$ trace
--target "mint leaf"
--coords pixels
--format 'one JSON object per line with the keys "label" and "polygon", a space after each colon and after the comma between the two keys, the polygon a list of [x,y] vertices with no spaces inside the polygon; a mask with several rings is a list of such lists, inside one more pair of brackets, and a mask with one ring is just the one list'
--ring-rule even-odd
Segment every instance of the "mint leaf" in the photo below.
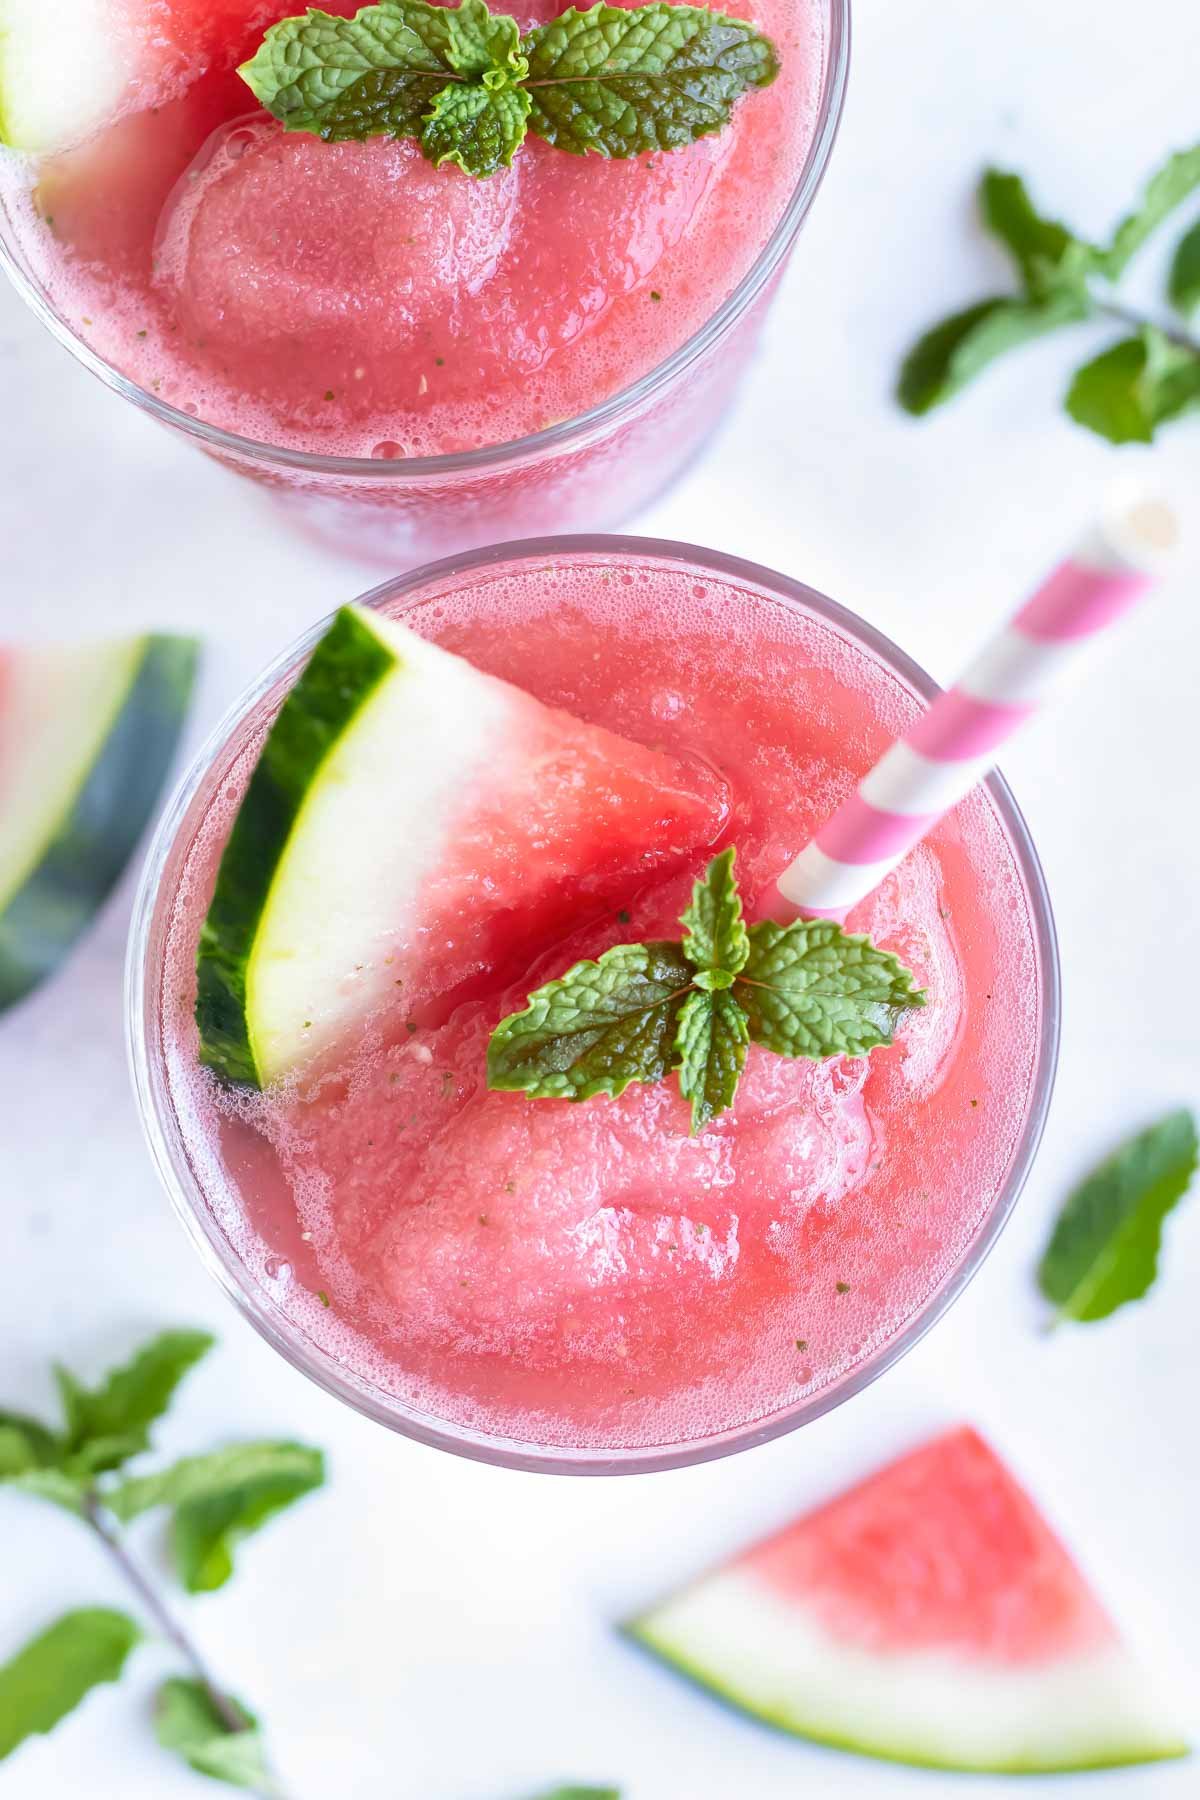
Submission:
{"label": "mint leaf", "polygon": [[5,1485],[20,1493],[55,1504],[81,1518],[85,1516],[84,1499],[89,1479],[83,1475],[74,1475],[55,1467],[31,1468],[5,1478]]}
{"label": "mint leaf", "polygon": [[[687,959],[700,971],[721,971],[733,976],[741,969],[749,953],[749,941],[742,913],[742,904],[734,872],[736,850],[731,846],[711,861],[703,877],[694,884],[692,901],[680,918],[685,930],[682,948]],[[728,980],[718,985],[729,986]]]}
{"label": "mint leaf", "polygon": [[93,1391],[83,1387],[69,1370],[57,1365],[55,1370],[67,1424],[67,1463],[71,1469],[90,1474],[114,1468],[149,1445],[148,1427],[165,1412],[182,1377],[212,1347],[214,1340],[206,1331],[174,1330],[159,1334],[136,1353],[130,1362],[109,1372],[101,1386]]}
{"label": "mint leaf", "polygon": [[1058,1318],[1090,1323],[1107,1317],[1125,1303],[1143,1296],[1155,1280],[1163,1221],[1189,1188],[1197,1165],[1197,1131],[1193,1114],[1180,1108],[1127,1141],[1068,1196],[1038,1270],[1040,1290],[1056,1308]]}
{"label": "mint leaf", "polygon": [[1179,242],[1173,257],[1168,279],[1168,294],[1172,304],[1186,318],[1190,318],[1200,306],[1200,219]]}
{"label": "mint leaf", "polygon": [[154,1718],[156,1736],[160,1745],[179,1754],[194,1770],[232,1785],[267,1794],[275,1791],[256,1717],[237,1701],[229,1702],[244,1721],[244,1729],[233,1732],[215,1709],[206,1689],[198,1681],[176,1676],[165,1681],[156,1694]]}
{"label": "mint leaf", "polygon": [[449,161],[476,177],[485,177],[510,163],[524,139],[531,105],[527,92],[513,85],[459,85],[447,85],[435,98],[420,135],[425,156],[437,166]]}
{"label": "mint leaf", "polygon": [[917,340],[902,363],[896,391],[897,400],[906,411],[919,416],[948,401],[997,357],[1062,327],[1079,322],[1088,315],[1090,303],[1083,294],[1068,286],[1043,300],[1030,301],[1000,296],[987,299],[940,322]]}
{"label": "mint leaf", "polygon": [[1124,339],[1082,367],[1074,377],[1064,403],[1070,416],[1113,443],[1152,442],[1158,426],[1200,402],[1200,354],[1174,344],[1156,327],[1145,326],[1137,336]]}
{"label": "mint leaf", "polygon": [[551,1790],[534,1797],[533,1800],[621,1800],[620,1790],[609,1787],[600,1788],[596,1787],[572,1785]]}
{"label": "mint leaf", "polygon": [[691,1135],[699,1134],[712,1119],[732,1104],[745,1061],[749,1035],[746,1016],[732,992],[693,990],[679,1008],[676,1041],[680,1092],[692,1107]]}
{"label": "mint leaf", "polygon": [[83,1496],[87,1481],[86,1473],[63,1467],[69,1456],[68,1440],[48,1429],[40,1420],[12,1410],[0,1409],[0,1482],[14,1490],[58,1505],[78,1516],[83,1516]]}
{"label": "mint leaf", "polygon": [[583,961],[530,995],[526,1009],[503,1020],[490,1039],[487,1064],[488,1084],[493,1089],[525,1092],[534,1097],[583,1100],[598,1094],[619,1095],[633,1082],[660,1082],[674,1064],[677,1006],[690,987],[694,971],[677,943],[657,942],[641,945],[618,945],[594,961]]}
{"label": "mint leaf", "polygon": [[0,1408],[0,1481],[29,1470],[57,1465],[61,1460],[64,1450],[62,1440],[38,1420],[21,1413]]}
{"label": "mint leaf", "polygon": [[572,7],[556,19],[531,31],[521,43],[529,64],[530,129],[553,145],[577,155],[593,151],[610,158],[681,147],[726,125],[736,100],[751,88],[770,84],[779,71],[774,47],[745,20],[730,18],[702,7],[657,3],[626,10],[600,3],[583,13]]}
{"label": "mint leaf", "polygon": [[1139,206],[1121,221],[1108,248],[1101,255],[1101,266],[1110,279],[1117,279],[1135,253],[1172,211],[1200,187],[1200,143],[1184,151],[1175,153],[1147,184]]}
{"label": "mint leaf", "polygon": [[[256,55],[238,70],[260,104],[290,130],[310,131],[326,141],[359,140],[375,135],[416,136],[433,97],[455,71],[452,61],[452,10],[415,0],[388,0],[387,4],[366,6],[348,20],[310,9],[304,16],[285,19],[269,28]],[[473,3],[461,38],[454,40],[454,54],[470,56],[477,28]]]}
{"label": "mint leaf", "polygon": [[177,1508],[172,1522],[171,1543],[177,1573],[184,1588],[191,1593],[212,1592],[224,1585],[234,1573],[234,1553],[239,1543],[265,1525],[271,1518],[322,1484],[323,1472],[276,1472],[206,1499],[193,1500]]}
{"label": "mint leaf", "polygon": [[512,78],[522,78],[527,72],[527,64],[520,50],[520,31],[515,19],[504,14],[492,15],[483,0],[461,0],[459,7],[447,11],[447,59],[454,70],[465,76],[485,76],[491,72],[506,73]]}
{"label": "mint leaf", "polygon": [[97,1685],[119,1679],[127,1656],[142,1636],[135,1621],[121,1612],[102,1608],[70,1611],[23,1647],[10,1661],[0,1667],[0,1761],[7,1757],[28,1736],[50,1732]]}
{"label": "mint leaf", "polygon": [[235,1545],[284,1508],[320,1486],[324,1479],[324,1459],[320,1451],[298,1443],[270,1441],[235,1445],[208,1454],[184,1459],[156,1474],[130,1480],[104,1494],[104,1504],[122,1523],[161,1505],[173,1508],[172,1545],[177,1570],[184,1586],[191,1592],[210,1591],[222,1585],[232,1573]]}
{"label": "mint leaf", "polygon": [[28,1436],[16,1425],[0,1423],[0,1481],[39,1466],[39,1459]]}
{"label": "mint leaf", "polygon": [[984,223],[1010,250],[1028,296],[1039,301],[1064,287],[1078,294],[1096,258],[1093,248],[1058,222],[1044,217],[1034,208],[1023,179],[1014,173],[988,168],[981,181],[978,200]]}
{"label": "mint leaf", "polygon": [[751,1040],[781,1055],[819,1059],[838,1054],[863,1055],[875,1046],[890,1044],[897,1020],[905,1010],[925,1004],[925,995],[914,987],[912,975],[892,954],[876,949],[866,937],[849,935],[832,919],[798,920],[784,927],[768,921],[750,927],[750,954],[735,989],[746,1014]]}

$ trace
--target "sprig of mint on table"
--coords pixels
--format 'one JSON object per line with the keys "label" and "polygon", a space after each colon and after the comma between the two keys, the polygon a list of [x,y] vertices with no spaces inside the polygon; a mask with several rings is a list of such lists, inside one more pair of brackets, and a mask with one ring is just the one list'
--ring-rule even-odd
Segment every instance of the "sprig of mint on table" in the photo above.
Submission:
{"label": "sprig of mint on table", "polygon": [[1054,1321],[1093,1322],[1107,1318],[1120,1307],[1147,1294],[1157,1275],[1163,1223],[1190,1187],[1197,1168],[1198,1148],[1196,1120],[1188,1109],[1176,1109],[1123,1143],[1069,1195],[1056,1223],[1038,1270],[1039,1287],[1054,1309]]}
{"label": "sprig of mint on table", "polygon": [[173,1565],[188,1593],[212,1591],[230,1579],[235,1545],[284,1508],[321,1485],[325,1467],[321,1451],[288,1440],[238,1443],[131,1476],[124,1465],[150,1448],[150,1427],[167,1411],[180,1380],[214,1345],[209,1333],[171,1329],[153,1338],[127,1363],[110,1371],[97,1388],[87,1388],[61,1365],[54,1368],[64,1415],[58,1426],[0,1407],[0,1486],[53,1503],[80,1521],[93,1535],[138,1600],[141,1619],[111,1608],[85,1607],[62,1615],[0,1667],[0,1762],[31,1734],[48,1732],[100,1683],[118,1680],[130,1653],[144,1637],[143,1620],[177,1652],[186,1671],[163,1682],[156,1699],[155,1728],[159,1742],[201,1773],[262,1795],[279,1795],[255,1716],[214,1679],[198,1650],[124,1542],[123,1526],[153,1508],[169,1511]]}
{"label": "sprig of mint on table", "polygon": [[288,129],[309,132],[328,142],[361,141],[377,136],[416,138],[433,164],[451,163],[480,178],[508,165],[530,131],[566,152],[622,158],[679,148],[724,127],[739,96],[773,81],[779,69],[774,46],[749,23],[697,6],[654,3],[628,10],[599,3],[584,13],[573,8],[522,36],[514,17],[490,13],[484,0],[466,0],[452,9],[415,0],[382,0],[347,19],[313,10],[270,27],[257,54],[238,71],[261,104]]}
{"label": "sprig of mint on table", "polygon": [[1137,251],[1177,207],[1200,190],[1200,144],[1171,156],[1149,181],[1137,206],[1121,221],[1107,245],[1094,245],[1036,209],[1019,175],[989,168],[980,182],[979,203],[983,223],[1010,251],[1020,283],[1019,292],[989,297],[939,323],[921,337],[903,361],[896,394],[903,408],[919,416],[950,399],[999,356],[1055,331],[1098,319],[1112,319],[1126,334],[1076,372],[1064,400],[1071,418],[1114,443],[1151,442],[1159,426],[1200,405],[1200,337],[1188,327],[1200,311],[1200,220],[1191,226],[1176,246],[1166,286],[1170,313],[1155,320],[1121,302],[1115,287]]}
{"label": "sprig of mint on table", "polygon": [[489,1040],[488,1087],[579,1102],[601,1094],[616,1097],[634,1082],[654,1084],[677,1070],[681,1095],[690,1103],[693,1136],[732,1105],[750,1042],[787,1057],[859,1056],[891,1042],[896,1023],[906,1010],[926,1004],[924,994],[897,958],[828,919],[800,919],[786,925],[765,921],[746,927],[734,869],[736,850],[730,846],[711,861],[682,917],[684,939],[618,945],[535,990],[524,1009],[502,1020]]}

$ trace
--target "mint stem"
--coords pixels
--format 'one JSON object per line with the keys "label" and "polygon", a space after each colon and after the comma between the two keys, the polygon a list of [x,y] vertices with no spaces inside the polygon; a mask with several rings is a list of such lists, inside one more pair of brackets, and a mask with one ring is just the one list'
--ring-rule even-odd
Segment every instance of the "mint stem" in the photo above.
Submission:
{"label": "mint stem", "polygon": [[[127,1550],[104,1507],[101,1494],[93,1486],[82,1496],[86,1521],[163,1636],[176,1648],[187,1663],[217,1716],[231,1735],[248,1729],[247,1722],[228,1696],[214,1681],[199,1650],[183,1628],[172,1615],[154,1586]],[[263,1791],[273,1800],[282,1800],[281,1790],[274,1787]]]}
{"label": "mint stem", "polygon": [[1156,329],[1174,346],[1200,358],[1200,341],[1177,324],[1143,314],[1118,302],[1093,296],[1093,303],[1097,313],[1138,331],[1148,327]]}

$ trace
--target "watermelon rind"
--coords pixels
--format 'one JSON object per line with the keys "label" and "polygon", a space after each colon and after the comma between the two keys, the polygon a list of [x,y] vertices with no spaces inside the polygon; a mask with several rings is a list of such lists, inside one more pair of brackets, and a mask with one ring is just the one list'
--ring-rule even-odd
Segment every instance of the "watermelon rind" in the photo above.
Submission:
{"label": "watermelon rind", "polygon": [[868,1757],[929,1769],[1000,1774],[1034,1774],[1103,1769],[1174,1759],[1190,1753],[1131,1653],[1119,1646],[1099,1650],[1068,1664],[1023,1669],[981,1668],[943,1654],[880,1657],[839,1644],[793,1604],[780,1603],[748,1577],[731,1571],[713,1576],[625,1626],[628,1635],[695,1683],[744,1712],[790,1735]]}
{"label": "watermelon rind", "polygon": [[280,951],[273,942],[283,866],[301,829],[305,804],[319,790],[320,772],[335,750],[345,755],[352,727],[386,675],[395,671],[396,657],[364,615],[345,607],[336,616],[280,710],[252,776],[222,856],[213,897],[201,934],[197,957],[197,1017],[201,1061],[235,1084],[263,1088],[293,1057],[277,1043],[287,1024],[256,1028],[255,981],[262,963]]}
{"label": "watermelon rind", "polygon": [[196,640],[160,635],[20,654],[23,705],[28,711],[28,736],[16,752],[22,756],[0,820],[0,1012],[24,998],[60,965],[116,885],[154,809],[178,742],[191,692],[198,655]]}
{"label": "watermelon rind", "polygon": [[133,42],[106,0],[5,0],[0,0],[0,143],[27,153],[48,154],[82,141],[117,115],[137,73]]}

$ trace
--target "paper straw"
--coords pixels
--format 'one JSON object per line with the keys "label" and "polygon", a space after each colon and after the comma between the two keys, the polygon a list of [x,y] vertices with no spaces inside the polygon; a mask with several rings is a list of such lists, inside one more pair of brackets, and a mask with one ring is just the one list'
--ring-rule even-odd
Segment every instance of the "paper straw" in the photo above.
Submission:
{"label": "paper straw", "polygon": [[1174,516],[1162,502],[1143,499],[1112,508],[975,658],[965,672],[885,754],[778,880],[779,891],[792,908],[810,915],[839,917],[870,893],[928,831],[991,770],[1003,746],[1077,675],[1087,653],[1153,584],[1155,573],[1177,538]]}

